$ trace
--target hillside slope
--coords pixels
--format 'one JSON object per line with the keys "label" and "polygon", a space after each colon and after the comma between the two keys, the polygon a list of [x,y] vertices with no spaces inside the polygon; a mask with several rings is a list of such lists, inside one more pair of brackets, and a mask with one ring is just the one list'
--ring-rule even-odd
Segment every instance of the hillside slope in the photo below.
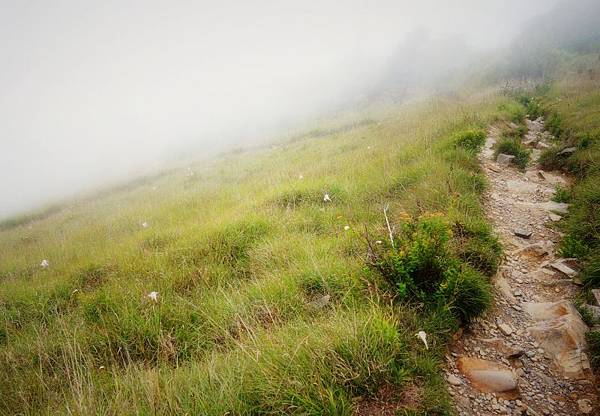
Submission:
{"label": "hillside slope", "polygon": [[[206,166],[193,166],[34,217],[5,223],[0,235],[0,407],[2,414],[303,414],[390,414],[397,409],[408,414],[448,414],[451,410],[445,384],[438,371],[448,339],[459,324],[482,312],[491,300],[487,277],[497,268],[499,248],[482,213],[480,197],[486,185],[476,158],[489,122],[524,115],[521,105],[492,91],[450,100],[438,98],[400,110],[378,122],[357,122],[345,128],[283,142],[269,150],[228,155]],[[415,334],[424,330],[428,346]]]}

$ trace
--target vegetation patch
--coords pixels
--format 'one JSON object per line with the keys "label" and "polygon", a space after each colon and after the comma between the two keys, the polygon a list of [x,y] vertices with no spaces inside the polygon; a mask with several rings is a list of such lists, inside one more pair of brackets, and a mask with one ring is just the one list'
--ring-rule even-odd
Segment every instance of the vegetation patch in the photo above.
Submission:
{"label": "vegetation patch", "polygon": [[[485,139],[485,127],[498,117],[509,120],[497,111],[498,103],[509,99],[487,96],[456,102],[442,100],[378,121],[377,125],[353,127],[317,139],[308,137],[281,144],[277,152],[266,150],[231,156],[194,171],[195,184],[187,187],[181,171],[166,172],[160,179],[161,192],[155,193],[148,182],[80,202],[66,215],[58,212],[38,221],[31,230],[19,226],[0,233],[0,371],[0,413],[149,414],[354,414],[362,405],[386,400],[386,410],[417,414],[451,414],[450,400],[440,369],[448,340],[461,322],[468,322],[490,302],[486,275],[496,269],[500,248],[485,221],[480,198],[487,185],[476,157]],[[366,266],[364,235],[377,235],[382,243],[371,242],[381,268]],[[395,242],[390,242],[382,208],[386,207]],[[426,331],[429,349],[414,334]],[[49,259],[49,267],[40,268],[41,259]]]}
{"label": "vegetation patch", "polygon": [[450,249],[451,227],[441,218],[432,217],[404,224],[400,232],[401,237],[395,239],[393,246],[389,247],[381,253],[376,253],[372,265],[394,289],[399,300],[411,300],[448,309],[462,322],[466,323],[483,312],[491,302],[491,288],[485,276],[460,261]]}
{"label": "vegetation patch", "polygon": [[525,169],[529,161],[530,157],[530,152],[521,142],[520,138],[512,137],[503,137],[495,144],[495,156],[498,156],[498,154],[506,154],[515,156],[513,163],[521,169]]}

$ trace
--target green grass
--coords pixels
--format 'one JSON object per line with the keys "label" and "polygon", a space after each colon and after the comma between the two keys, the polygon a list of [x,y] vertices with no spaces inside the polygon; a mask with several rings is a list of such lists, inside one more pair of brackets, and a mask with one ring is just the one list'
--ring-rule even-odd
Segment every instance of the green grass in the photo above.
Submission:
{"label": "green grass", "polygon": [[569,189],[565,188],[560,185],[558,185],[555,190],[555,193],[552,199],[553,201],[561,203],[569,203],[571,200],[571,192]]}
{"label": "green grass", "polygon": [[[374,121],[372,115],[357,114],[358,121],[316,128],[318,133],[296,136],[273,149],[230,153],[213,162],[193,165],[194,177],[182,168],[65,205],[50,213],[9,222],[0,235],[0,414],[315,414],[352,414],[357,398],[373,400],[381,386],[392,386],[400,398],[405,389],[418,389],[421,399],[409,409],[398,403],[399,411],[414,414],[450,414],[450,402],[439,370],[447,342],[459,324],[482,312],[490,302],[488,278],[498,267],[500,247],[482,213],[481,196],[487,184],[475,157],[490,123],[514,118],[512,99],[489,93],[454,99],[435,99],[407,108],[388,109]],[[414,298],[398,296],[398,291],[380,271],[369,267],[368,241],[389,241],[383,210],[385,206],[399,243],[406,237],[400,231],[431,218],[443,218],[442,224],[423,238],[444,238],[440,280],[426,285],[422,268],[407,269],[405,276],[434,295],[436,301],[425,304]],[[429,334],[430,351],[414,335],[421,329]],[[153,290],[159,292],[158,303],[146,296]],[[48,270],[38,267],[43,258],[51,261]],[[398,256],[386,243],[378,247]],[[426,241],[406,240],[408,246]]]}

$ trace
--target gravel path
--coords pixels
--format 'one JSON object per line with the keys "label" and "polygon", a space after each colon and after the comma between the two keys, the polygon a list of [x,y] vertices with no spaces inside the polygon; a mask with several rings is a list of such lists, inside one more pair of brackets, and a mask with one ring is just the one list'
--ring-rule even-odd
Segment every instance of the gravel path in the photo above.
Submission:
{"label": "gravel path", "polygon": [[551,201],[556,185],[567,183],[568,178],[560,174],[540,171],[535,164],[541,150],[548,146],[549,134],[544,130],[543,119],[528,122],[528,133],[522,141],[533,149],[531,166],[524,173],[511,165],[494,161],[492,147],[499,135],[499,129],[491,127],[485,147],[480,156],[481,163],[490,184],[485,200],[488,216],[501,240],[505,253],[503,263],[494,279],[495,305],[487,315],[473,323],[469,329],[457,336],[447,360],[447,373],[448,387],[459,415],[600,415],[597,392],[586,354],[584,334],[588,329],[571,303],[578,290],[575,261],[568,259],[560,259],[554,248],[562,236],[553,225],[568,208],[567,204],[559,204]]}

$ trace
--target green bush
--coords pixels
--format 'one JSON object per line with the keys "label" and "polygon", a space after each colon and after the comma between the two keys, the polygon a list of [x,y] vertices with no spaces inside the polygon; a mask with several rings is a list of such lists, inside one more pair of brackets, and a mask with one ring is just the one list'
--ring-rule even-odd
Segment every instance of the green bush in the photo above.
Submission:
{"label": "green bush", "polygon": [[469,130],[462,132],[458,133],[454,136],[453,140],[455,147],[459,147],[467,150],[473,153],[477,153],[482,147],[485,143],[486,135],[483,130]]}
{"label": "green bush", "polygon": [[527,166],[530,156],[530,151],[526,149],[519,139],[506,137],[498,141],[496,145],[495,156],[501,153],[515,156],[514,163],[516,165],[523,170]]}
{"label": "green bush", "polygon": [[400,297],[411,297],[420,300],[426,300],[436,291],[443,280],[448,269],[456,266],[448,250],[448,245],[451,235],[451,231],[441,219],[433,218],[406,225],[400,235],[409,236],[396,241],[397,248],[387,251],[381,261],[377,264],[384,277],[395,287]]}
{"label": "green bush", "polygon": [[481,273],[462,263],[451,250],[450,243],[453,234],[447,223],[438,217],[430,217],[406,225],[400,234],[405,237],[395,240],[396,248],[389,247],[377,260],[374,265],[395,290],[396,295],[401,299],[415,300],[430,305],[443,305],[450,310],[456,318],[465,323],[485,310],[491,302],[491,291],[489,283]]}
{"label": "green bush", "polygon": [[459,269],[451,269],[446,278],[446,282],[442,284],[440,294],[444,300],[446,305],[450,310],[461,322],[465,323],[469,322],[472,318],[481,314],[490,306],[492,299],[492,291],[490,283],[478,272],[466,266]]}

